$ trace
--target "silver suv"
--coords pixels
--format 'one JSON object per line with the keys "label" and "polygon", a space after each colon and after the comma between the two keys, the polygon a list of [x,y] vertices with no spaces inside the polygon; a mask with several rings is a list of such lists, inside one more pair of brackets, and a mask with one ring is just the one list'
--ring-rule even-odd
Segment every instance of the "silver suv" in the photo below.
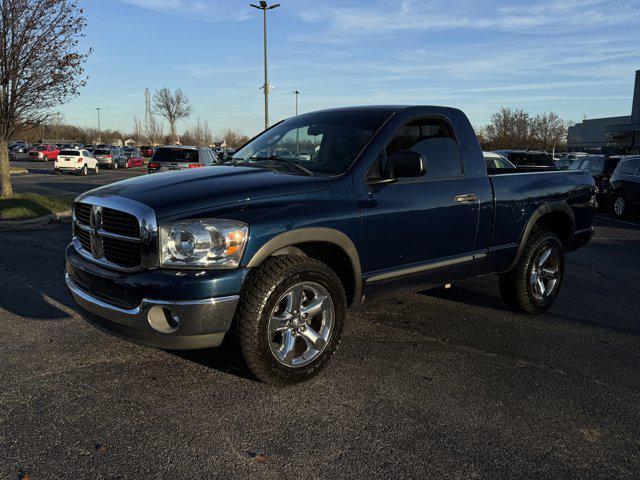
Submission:
{"label": "silver suv", "polygon": [[212,166],[221,163],[211,148],[205,147],[183,146],[163,146],[156,149],[148,164],[148,173],[152,173],[193,168]]}

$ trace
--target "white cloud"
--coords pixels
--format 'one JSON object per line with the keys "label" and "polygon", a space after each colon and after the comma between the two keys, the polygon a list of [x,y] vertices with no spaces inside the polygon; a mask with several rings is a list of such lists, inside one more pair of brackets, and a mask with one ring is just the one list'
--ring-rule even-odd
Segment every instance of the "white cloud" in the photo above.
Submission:
{"label": "white cloud", "polygon": [[182,17],[196,19],[211,23],[229,21],[242,21],[252,17],[246,8],[238,9],[238,2],[219,0],[118,0],[119,2],[128,4],[145,9],[168,15],[178,15]]}
{"label": "white cloud", "polygon": [[333,30],[332,35],[353,35],[402,31],[438,31],[454,29],[471,29],[528,32],[554,28],[576,28],[583,29],[596,26],[634,25],[640,21],[640,8],[635,0],[551,0],[520,6],[505,5],[501,6],[486,0],[472,3],[459,0],[441,1],[403,0],[399,2],[388,2],[368,3],[363,6],[338,6],[308,9],[303,9],[300,14],[302,19],[308,22],[327,22]]}

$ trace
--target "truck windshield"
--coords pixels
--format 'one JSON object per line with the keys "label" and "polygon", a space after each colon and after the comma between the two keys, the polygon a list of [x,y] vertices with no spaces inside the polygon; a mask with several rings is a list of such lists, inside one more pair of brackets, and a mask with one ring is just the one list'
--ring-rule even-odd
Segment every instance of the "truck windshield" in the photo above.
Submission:
{"label": "truck windshield", "polygon": [[[237,164],[252,166],[279,165],[287,172],[300,174],[305,172],[291,167],[289,163],[294,162],[314,174],[337,175],[344,173],[350,166],[373,134],[385,121],[392,114],[387,111],[364,110],[356,111],[343,111],[337,112],[330,111],[303,115],[288,119],[260,135],[233,155],[233,161]],[[287,160],[280,163],[272,163],[279,159]]]}

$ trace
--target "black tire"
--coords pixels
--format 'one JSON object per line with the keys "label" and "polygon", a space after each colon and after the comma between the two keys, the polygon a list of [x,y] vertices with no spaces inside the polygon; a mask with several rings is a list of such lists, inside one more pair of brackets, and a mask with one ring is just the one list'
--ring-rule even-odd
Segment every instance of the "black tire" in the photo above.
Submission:
{"label": "black tire", "polygon": [[[314,259],[302,256],[284,255],[270,258],[251,272],[244,285],[239,306],[234,321],[237,328],[238,340],[245,362],[256,378],[266,383],[284,385],[293,384],[305,381],[313,377],[326,365],[337,348],[340,340],[346,314],[346,297],[342,284],[334,271],[325,264]],[[311,363],[297,367],[290,367],[279,362],[271,350],[271,340],[268,330],[268,323],[282,296],[291,288],[301,282],[313,282],[320,285],[328,292],[333,304],[335,314],[332,331],[323,350]]]}
{"label": "black tire", "polygon": [[96,164],[94,168],[94,174],[96,174],[96,176],[99,172],[99,166],[96,162]]}
{"label": "black tire", "polygon": [[54,174],[56,175],[60,175],[63,173],[58,169],[54,169]]}
{"label": "black tire", "polygon": [[[563,246],[557,235],[551,232],[543,230],[534,230],[527,241],[518,263],[510,271],[500,275],[499,281],[501,296],[506,305],[516,311],[533,314],[544,312],[553,303],[561,288],[564,272],[564,251]],[[535,261],[548,249],[552,249],[552,252],[557,252],[557,279],[547,296],[543,294],[541,299],[539,292],[535,291],[533,279],[538,278],[537,274],[534,278],[534,268],[539,269]]]}
{"label": "black tire", "polygon": [[85,164],[82,169],[80,173],[80,175],[85,176],[89,175],[88,174],[88,168],[86,164]]}
{"label": "black tire", "polygon": [[113,164],[113,168],[114,170],[118,170],[118,166],[117,162]]}
{"label": "black tire", "polygon": [[627,213],[627,200],[625,194],[621,192],[616,192],[613,197],[613,201],[611,207],[612,211],[616,217],[620,218],[624,218]]}

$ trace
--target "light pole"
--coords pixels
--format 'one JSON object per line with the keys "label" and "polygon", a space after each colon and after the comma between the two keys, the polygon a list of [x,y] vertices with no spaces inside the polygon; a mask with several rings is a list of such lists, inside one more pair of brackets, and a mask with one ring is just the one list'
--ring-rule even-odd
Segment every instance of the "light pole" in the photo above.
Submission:
{"label": "light pole", "polygon": [[96,107],[97,112],[98,124],[98,141],[101,141],[101,134],[100,117],[100,113],[101,107]]}
{"label": "light pole", "polygon": [[[297,117],[298,113],[298,99],[300,92],[299,90],[295,90],[291,92],[295,95],[295,114]],[[299,129],[300,128],[296,129],[296,155],[300,156],[299,155]]]}
{"label": "light pole", "polygon": [[298,99],[300,93],[302,93],[298,90],[295,90],[291,92],[295,95],[295,114],[297,117],[298,113]]}
{"label": "light pole", "polygon": [[269,124],[268,101],[269,91],[267,57],[267,11],[276,8],[280,6],[280,4],[275,4],[268,6],[266,1],[261,0],[258,5],[250,4],[250,6],[263,11],[263,25],[264,47],[264,85],[263,85],[265,101],[265,130],[268,128]]}

